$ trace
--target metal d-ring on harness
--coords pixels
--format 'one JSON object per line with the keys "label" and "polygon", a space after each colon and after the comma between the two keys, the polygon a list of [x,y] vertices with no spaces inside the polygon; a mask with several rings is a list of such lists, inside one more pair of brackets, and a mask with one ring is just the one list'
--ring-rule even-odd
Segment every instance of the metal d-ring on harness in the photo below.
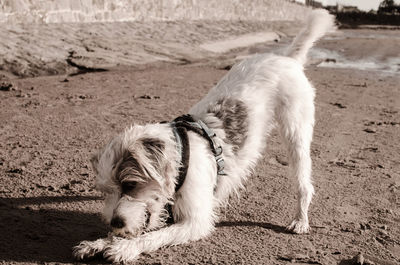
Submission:
{"label": "metal d-ring on harness", "polygon": [[199,124],[202,129],[207,135],[210,142],[211,149],[214,155],[216,161],[217,167],[217,174],[220,175],[226,175],[224,171],[224,167],[225,165],[224,160],[222,157],[222,147],[215,142],[214,139],[216,136],[215,132],[210,129],[203,121],[199,120],[197,120],[197,124]]}

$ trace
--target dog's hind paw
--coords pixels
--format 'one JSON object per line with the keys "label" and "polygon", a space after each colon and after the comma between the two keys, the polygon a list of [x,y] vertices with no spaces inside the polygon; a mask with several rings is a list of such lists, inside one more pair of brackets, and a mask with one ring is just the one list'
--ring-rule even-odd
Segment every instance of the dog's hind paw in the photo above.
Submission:
{"label": "dog's hind paw", "polygon": [[310,229],[310,227],[308,223],[308,221],[300,220],[295,219],[295,220],[292,221],[291,224],[286,227],[286,230],[292,232],[292,233],[301,234],[305,234],[309,233]]}
{"label": "dog's hind paw", "polygon": [[80,244],[74,247],[73,248],[73,257],[77,260],[85,260],[90,259],[94,257],[100,253],[103,252],[107,244],[107,241],[103,239],[99,239],[95,241],[84,241],[80,242]]}

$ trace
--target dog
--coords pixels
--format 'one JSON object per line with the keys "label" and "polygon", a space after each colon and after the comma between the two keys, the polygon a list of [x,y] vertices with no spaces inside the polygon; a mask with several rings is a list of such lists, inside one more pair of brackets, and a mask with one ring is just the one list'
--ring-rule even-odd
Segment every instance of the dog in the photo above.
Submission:
{"label": "dog", "polygon": [[206,237],[214,230],[218,217],[218,208],[226,204],[230,196],[238,193],[244,186],[245,180],[252,172],[266,145],[266,138],[274,127],[278,127],[287,148],[291,176],[296,182],[298,198],[297,212],[287,229],[296,234],[309,233],[308,209],[314,192],[311,177],[310,145],[312,140],[315,108],[314,104],[315,90],[306,77],[303,70],[308,51],[316,41],[334,28],[334,18],[326,10],[312,10],[305,27],[294,40],[284,55],[262,54],[254,55],[235,65],[206,96],[190,109],[189,114],[178,118],[172,122],[131,126],[111,140],[91,161],[97,175],[96,187],[105,194],[104,221],[113,228],[108,237],[92,241],[83,241],[73,249],[73,256],[80,261],[100,255],[112,262],[130,262],[136,260],[140,254],[154,251],[164,246],[181,244]]}

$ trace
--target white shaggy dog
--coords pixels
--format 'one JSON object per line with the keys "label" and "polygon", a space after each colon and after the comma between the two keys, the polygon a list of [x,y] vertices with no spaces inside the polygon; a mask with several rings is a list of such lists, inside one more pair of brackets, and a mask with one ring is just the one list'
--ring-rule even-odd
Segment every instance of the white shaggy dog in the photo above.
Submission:
{"label": "white shaggy dog", "polygon": [[[314,43],[328,31],[334,29],[334,18],[323,10],[316,10],[311,12],[305,29],[296,37],[285,56],[266,54],[255,55],[235,65],[219,83],[198,103],[189,112],[192,116],[186,116],[175,122],[133,126],[114,138],[92,161],[97,174],[97,188],[105,193],[104,219],[114,229],[108,238],[91,241],[84,241],[74,248],[73,254],[78,259],[87,259],[99,254],[113,262],[132,262],[142,253],[154,251],[164,246],[180,244],[205,237],[211,233],[217,220],[217,208],[225,203],[231,194],[239,191],[259,159],[266,144],[266,138],[277,123],[289,152],[290,173],[297,183],[298,200],[297,213],[286,229],[299,234],[309,232],[308,210],[314,191],[311,181],[310,145],[312,140],[314,120],[314,89],[304,74],[303,69],[307,53]],[[174,222],[167,225],[168,205]]]}

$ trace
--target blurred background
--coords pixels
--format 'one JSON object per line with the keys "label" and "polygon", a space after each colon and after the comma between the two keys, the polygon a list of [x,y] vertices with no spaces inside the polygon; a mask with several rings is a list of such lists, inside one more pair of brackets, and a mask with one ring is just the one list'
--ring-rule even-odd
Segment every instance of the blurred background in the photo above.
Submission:
{"label": "blurred background", "polygon": [[[72,0],[59,1],[47,0],[36,1],[24,0],[2,0],[0,4],[0,70],[3,75],[18,77],[71,73],[79,67],[101,69],[125,65],[140,65],[160,61],[180,63],[188,61],[193,62],[223,54],[235,48],[240,48],[263,44],[273,41],[277,44],[260,50],[254,48],[251,52],[279,51],[279,41],[286,45],[285,39],[294,35],[311,8],[325,8],[336,15],[342,29],[363,29],[356,31],[345,31],[339,38],[345,39],[346,47],[329,46],[329,50],[316,50],[312,56],[318,59],[329,57],[328,61],[320,66],[341,67],[354,67],[398,72],[398,52],[391,43],[399,38],[397,30],[400,24],[399,3],[392,0],[326,1],[289,1],[275,0],[211,1],[177,0],[172,1],[152,0],[148,1],[132,0],[127,1],[93,0],[88,1]],[[354,39],[361,39],[365,42],[376,42],[377,49],[363,50],[355,49]],[[389,48],[379,45],[382,39],[388,39]],[[221,40],[228,40],[229,44],[222,42],[211,44]]]}

